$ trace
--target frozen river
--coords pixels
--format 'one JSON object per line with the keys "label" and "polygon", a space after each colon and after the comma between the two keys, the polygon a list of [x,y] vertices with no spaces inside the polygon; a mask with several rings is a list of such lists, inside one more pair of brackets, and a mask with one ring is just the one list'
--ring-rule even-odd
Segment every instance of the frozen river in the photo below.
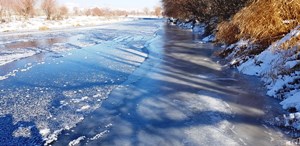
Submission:
{"label": "frozen river", "polygon": [[171,26],[164,26],[164,20],[140,20],[100,26],[92,28],[82,28],[44,33],[25,33],[0,35],[0,143],[7,145],[118,145],[250,145],[282,145],[285,135],[273,125],[274,116],[281,114],[278,101],[263,95],[264,91],[258,80],[240,75],[234,71],[224,69],[211,58],[214,48],[211,44],[204,44],[199,41],[197,36],[188,31],[179,30]]}

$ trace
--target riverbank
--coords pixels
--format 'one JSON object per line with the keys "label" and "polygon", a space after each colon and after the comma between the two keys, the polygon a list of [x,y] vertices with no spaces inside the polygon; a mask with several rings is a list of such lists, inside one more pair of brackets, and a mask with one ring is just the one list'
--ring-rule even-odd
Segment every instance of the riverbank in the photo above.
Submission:
{"label": "riverbank", "polygon": [[83,27],[88,27],[100,25],[105,24],[114,23],[118,22],[134,20],[134,18],[122,17],[109,17],[89,16],[70,16],[64,19],[60,20],[46,20],[46,17],[42,16],[37,16],[33,18],[28,18],[28,20],[13,20],[9,22],[1,23],[0,24],[0,32],[5,33],[3,32],[9,33],[28,32],[37,31],[41,31],[58,30],[74,28]]}
{"label": "riverbank", "polygon": [[[267,95],[284,101],[280,102],[280,104],[283,109],[290,113],[275,116],[276,125],[290,129],[291,133],[294,133],[289,135],[296,138],[300,135],[293,132],[295,129],[300,130],[300,113],[298,112],[300,107],[299,90],[298,82],[299,78],[299,71],[297,70],[299,62],[298,59],[298,51],[297,46],[288,49],[282,49],[281,47],[293,41],[294,42],[300,34],[298,26],[287,34],[281,39],[272,44],[265,50],[255,55],[255,50],[258,48],[254,43],[248,40],[241,40],[236,43],[228,45],[223,45],[220,49],[216,50],[215,55],[224,57],[225,61],[225,66],[238,69],[237,70],[241,73],[248,75],[260,77],[262,82],[267,89]],[[183,21],[173,21],[177,19],[170,19],[169,23],[178,27],[192,32],[193,33],[200,35],[201,43],[216,42],[215,34],[205,35],[205,30],[207,25],[199,23],[194,23],[190,21],[185,22]],[[251,54],[252,51],[254,54]]]}
{"label": "riverbank", "polygon": [[[300,5],[299,1],[279,0],[242,0],[238,2],[222,0],[216,1],[209,1],[201,0],[196,2],[191,0],[181,1],[162,0],[166,17],[179,19],[173,19],[176,25],[186,29],[192,29],[197,33],[195,30],[200,30],[200,36],[204,33],[204,37],[214,34],[216,43],[223,45],[221,50],[216,51],[215,55],[223,57],[228,67],[236,68],[242,73],[253,76],[258,76],[267,89],[267,95],[281,100],[281,107],[289,113],[280,117],[281,126],[291,129],[291,131],[300,131],[300,75],[299,71],[300,67],[299,51],[300,45]],[[198,27],[200,24],[200,29]]]}

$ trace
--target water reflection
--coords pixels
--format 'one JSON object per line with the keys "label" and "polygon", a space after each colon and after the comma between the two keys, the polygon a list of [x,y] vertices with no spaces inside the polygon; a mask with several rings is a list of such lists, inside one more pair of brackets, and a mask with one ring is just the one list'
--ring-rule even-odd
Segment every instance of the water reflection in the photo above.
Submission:
{"label": "water reflection", "polygon": [[42,39],[26,41],[22,42],[12,42],[4,45],[4,48],[10,50],[10,49],[27,48],[42,48],[50,46],[56,43],[62,43],[67,41],[69,39],[67,38],[45,38],[47,39]]}

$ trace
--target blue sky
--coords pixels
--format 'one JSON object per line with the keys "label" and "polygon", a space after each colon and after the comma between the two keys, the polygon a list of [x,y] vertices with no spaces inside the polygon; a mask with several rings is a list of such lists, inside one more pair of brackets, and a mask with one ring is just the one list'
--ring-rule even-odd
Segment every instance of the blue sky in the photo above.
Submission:
{"label": "blue sky", "polygon": [[102,7],[106,7],[118,9],[122,9],[137,10],[137,9],[141,10],[146,7],[150,8],[151,9],[155,6],[160,5],[160,1],[162,0],[58,0],[60,4],[65,4],[69,6],[83,7],[84,8],[97,6]]}

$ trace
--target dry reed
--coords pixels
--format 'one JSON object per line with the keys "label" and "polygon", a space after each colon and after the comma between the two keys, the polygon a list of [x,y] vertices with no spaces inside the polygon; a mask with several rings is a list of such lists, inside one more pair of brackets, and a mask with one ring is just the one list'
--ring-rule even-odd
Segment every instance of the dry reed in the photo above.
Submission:
{"label": "dry reed", "polygon": [[[240,39],[248,39],[253,40],[265,45],[269,45],[273,42],[280,38],[298,25],[300,24],[300,0],[256,0],[251,4],[247,7],[244,8],[236,14],[234,16],[230,22],[222,23],[218,26],[217,40],[229,44],[235,42]],[[231,27],[235,25],[237,27]],[[235,33],[238,32],[238,34]]]}

